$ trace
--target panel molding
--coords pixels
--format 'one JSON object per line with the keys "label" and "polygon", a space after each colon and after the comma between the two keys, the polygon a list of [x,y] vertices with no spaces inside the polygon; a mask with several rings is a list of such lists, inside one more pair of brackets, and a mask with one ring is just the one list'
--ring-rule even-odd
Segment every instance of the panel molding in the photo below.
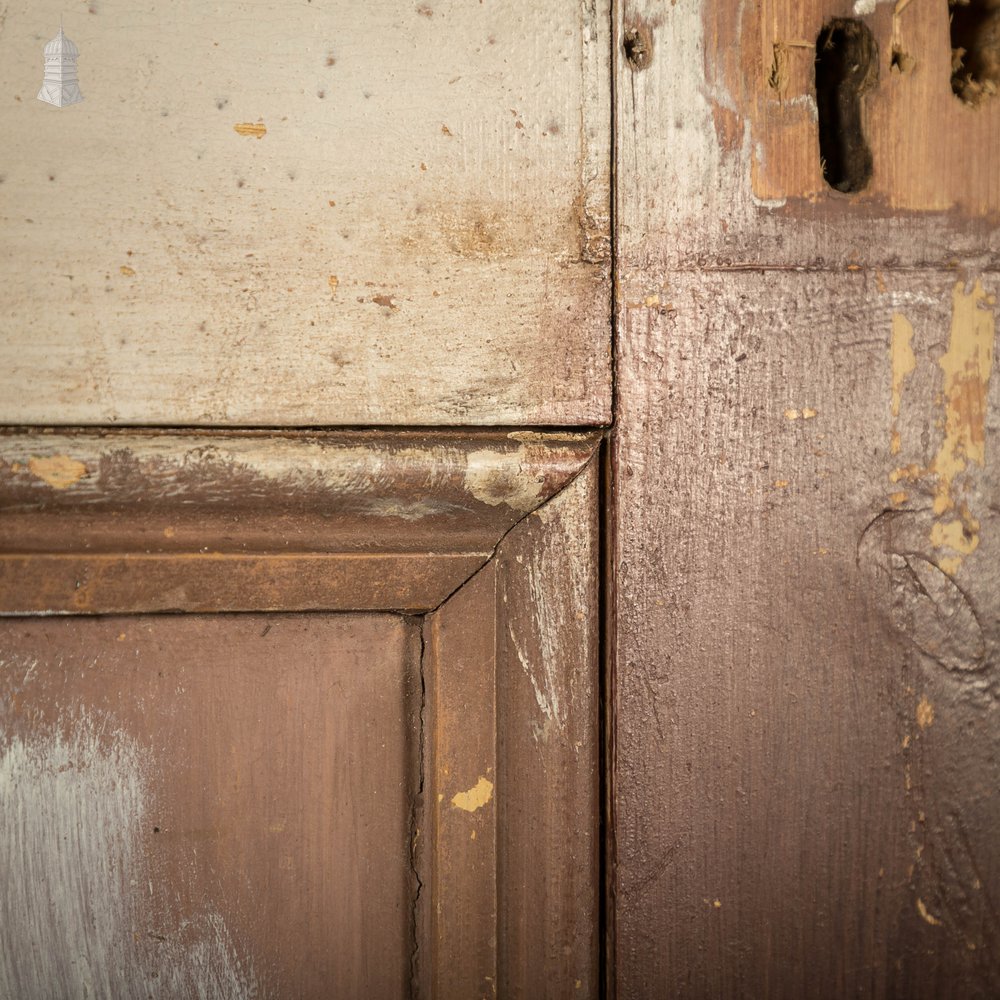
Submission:
{"label": "panel molding", "polygon": [[489,559],[500,539],[523,517],[537,509],[575,477],[594,452],[600,435],[517,432],[431,434],[418,432],[261,433],[57,432],[0,432],[0,614],[351,610],[391,610],[417,614],[435,608]]}

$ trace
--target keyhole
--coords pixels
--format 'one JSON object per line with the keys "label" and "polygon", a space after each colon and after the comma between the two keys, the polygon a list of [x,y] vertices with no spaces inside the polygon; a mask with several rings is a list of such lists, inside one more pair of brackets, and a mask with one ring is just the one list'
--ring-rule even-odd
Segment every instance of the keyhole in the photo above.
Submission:
{"label": "keyhole", "polygon": [[827,23],[819,34],[816,44],[816,86],[821,164],[825,180],[835,190],[851,193],[863,190],[872,177],[872,154],[864,133],[863,95],[874,87],[878,79],[878,48],[870,29],[860,20],[837,18]]}
{"label": "keyhole", "polygon": [[962,2],[952,0],[949,4],[951,25],[952,67],[951,85],[954,93],[969,105],[977,106],[984,100],[994,95],[1000,85],[1000,0],[969,0]]}

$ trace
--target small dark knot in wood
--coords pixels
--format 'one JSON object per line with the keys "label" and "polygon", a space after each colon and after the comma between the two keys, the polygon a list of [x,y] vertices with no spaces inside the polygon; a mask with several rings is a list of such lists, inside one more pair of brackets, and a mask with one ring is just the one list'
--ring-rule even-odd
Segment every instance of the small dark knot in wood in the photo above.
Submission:
{"label": "small dark knot in wood", "polygon": [[627,29],[624,35],[623,46],[626,58],[631,68],[635,71],[645,70],[651,63],[653,56],[653,43],[652,34],[648,26],[641,24]]}

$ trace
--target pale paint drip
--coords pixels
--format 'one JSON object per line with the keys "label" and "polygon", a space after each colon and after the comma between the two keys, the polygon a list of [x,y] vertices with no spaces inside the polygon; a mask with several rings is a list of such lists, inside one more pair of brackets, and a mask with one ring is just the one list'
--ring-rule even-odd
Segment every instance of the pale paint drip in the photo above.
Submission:
{"label": "pale paint drip", "polygon": [[73,485],[86,475],[88,470],[84,463],[70,458],[65,455],[54,455],[49,457],[30,457],[28,464],[29,471],[52,487],[61,490],[66,489]]}
{"label": "pale paint drip", "polygon": [[[933,491],[933,511],[936,519],[930,529],[929,540],[936,550],[946,550],[936,558],[939,568],[952,577],[958,572],[964,559],[978,548],[980,524],[968,507],[971,471],[985,465],[985,427],[989,385],[993,364],[995,340],[994,296],[987,294],[978,278],[969,293],[961,280],[952,289],[952,317],[948,350],[938,362],[943,374],[941,399],[943,436],[934,458],[926,468],[914,463],[899,466],[889,474],[890,483],[926,481]],[[893,371],[893,434],[890,445],[893,455],[901,449],[894,423],[900,409],[903,380],[916,368],[912,345],[912,328],[899,313],[893,315],[892,359]]]}
{"label": "pale paint drip", "polygon": [[82,715],[63,731],[41,731],[28,740],[16,735],[4,745],[0,759],[0,984],[0,997],[110,997],[143,1000],[150,996],[194,996],[208,1000],[241,1000],[259,995],[254,977],[239,965],[221,917],[214,913],[201,913],[179,928],[185,943],[170,937],[170,928],[162,928],[165,941],[152,940],[140,930],[151,877],[145,870],[140,833],[145,821],[146,776],[156,769],[134,741],[105,721]]}
{"label": "pale paint drip", "polygon": [[474,812],[486,805],[492,798],[494,784],[482,775],[469,791],[456,793],[451,800],[453,806],[468,812]]}
{"label": "pale paint drip", "polygon": [[544,477],[528,446],[522,445],[514,455],[487,449],[470,453],[464,479],[466,489],[480,502],[493,506],[504,504],[519,513],[528,513],[540,504],[544,485]]}
{"label": "pale paint drip", "polygon": [[892,377],[892,399],[891,410],[893,421],[891,440],[891,454],[898,454],[901,449],[901,441],[896,423],[900,413],[903,385],[915,369],[916,361],[912,348],[912,342],[914,333],[912,325],[902,313],[894,312],[892,318],[890,354]]}

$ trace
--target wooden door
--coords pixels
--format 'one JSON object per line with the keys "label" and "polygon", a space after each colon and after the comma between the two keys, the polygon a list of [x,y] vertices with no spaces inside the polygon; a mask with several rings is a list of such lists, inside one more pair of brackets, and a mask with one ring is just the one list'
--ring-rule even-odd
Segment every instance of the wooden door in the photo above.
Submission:
{"label": "wooden door", "polygon": [[[601,433],[610,418],[610,11],[607,4],[97,1],[66,11],[49,1],[0,14],[0,997],[489,997],[598,996],[600,969],[598,560]],[[58,90],[65,55],[78,72],[82,101],[59,107],[36,99],[47,49]]]}
{"label": "wooden door", "polygon": [[[619,299],[615,445],[616,694],[614,977],[618,997],[994,997],[1000,994],[1000,771],[997,682],[1000,613],[998,467],[1000,388],[994,362],[1000,174],[991,155],[1000,134],[1000,103],[985,64],[996,57],[996,4],[821,2],[724,3],[713,0],[628,0],[618,6],[616,247]],[[982,99],[968,104],[968,78],[974,70]]]}

